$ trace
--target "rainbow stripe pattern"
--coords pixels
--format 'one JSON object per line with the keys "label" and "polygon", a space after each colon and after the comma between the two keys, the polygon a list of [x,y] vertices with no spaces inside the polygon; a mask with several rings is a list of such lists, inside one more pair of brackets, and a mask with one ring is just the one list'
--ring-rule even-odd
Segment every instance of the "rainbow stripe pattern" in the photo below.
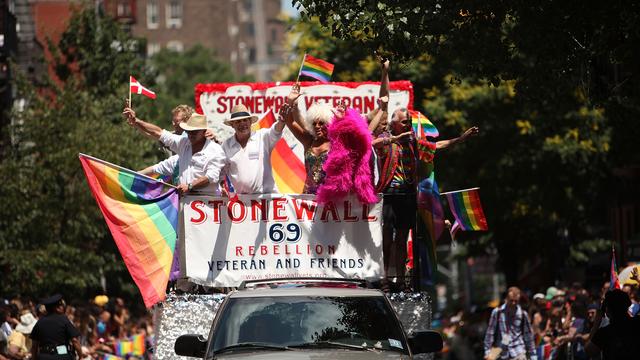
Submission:
{"label": "rainbow stripe pattern", "polygon": [[125,360],[121,357],[119,357],[112,354],[108,354],[108,353],[103,355],[102,360]]}
{"label": "rainbow stripe pattern", "polygon": [[141,292],[145,305],[149,308],[156,303],[165,299],[168,280],[172,263],[177,234],[178,216],[178,194],[176,189],[153,179],[81,153],[79,157],[89,185],[131,276]]}
{"label": "rainbow stripe pattern", "polygon": [[334,65],[330,63],[320,59],[315,58],[310,55],[305,54],[302,66],[299,75],[304,75],[315,79],[322,82],[329,82],[334,69]]}
{"label": "rainbow stripe pattern", "polygon": [[445,194],[452,212],[460,230],[467,231],[479,231],[488,230],[487,222],[481,205],[478,188],[450,192]]}
{"label": "rainbow stripe pattern", "polygon": [[413,130],[418,138],[427,137],[431,137],[435,138],[439,136],[439,131],[435,126],[426,116],[422,114],[418,111],[413,110],[409,110],[409,114],[411,117]]}
{"label": "rainbow stripe pattern", "polygon": [[[280,193],[287,194],[298,194],[302,192],[306,177],[306,173],[304,163],[295,154],[284,138],[281,138],[276,144],[272,152],[271,159],[271,163],[275,182]],[[269,128],[275,123],[275,117],[272,110],[267,111],[260,120],[253,125],[255,129]]]}
{"label": "rainbow stripe pattern", "polygon": [[143,356],[146,350],[145,343],[145,337],[142,333],[138,335],[135,335],[130,338],[126,339],[119,340],[114,344],[114,348],[116,355],[121,357],[125,357],[129,355],[138,356]]}

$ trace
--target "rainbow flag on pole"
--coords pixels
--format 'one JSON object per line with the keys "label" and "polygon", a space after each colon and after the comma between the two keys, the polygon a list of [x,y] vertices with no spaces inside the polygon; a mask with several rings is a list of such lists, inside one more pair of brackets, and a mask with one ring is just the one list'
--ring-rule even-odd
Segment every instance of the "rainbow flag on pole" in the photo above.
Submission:
{"label": "rainbow flag on pole", "polygon": [[469,189],[443,193],[447,198],[451,210],[454,216],[455,220],[450,231],[453,239],[455,239],[455,234],[459,231],[479,231],[488,230],[487,222],[481,205],[478,188]]}
{"label": "rainbow flag on pole", "polygon": [[334,69],[334,65],[330,63],[323,60],[312,57],[311,55],[305,54],[302,65],[299,72],[298,76],[303,75],[310,77],[322,82],[329,82]]}
{"label": "rainbow flag on pole", "polygon": [[[306,173],[304,163],[295,154],[284,138],[281,138],[276,144],[271,156],[271,163],[275,182],[280,193],[287,194],[298,194],[302,192],[306,177]],[[253,125],[254,129],[270,128],[276,120],[272,110],[270,110],[261,116],[261,119]]]}
{"label": "rainbow flag on pole", "polygon": [[160,301],[164,300],[171,267],[177,234],[178,216],[178,194],[176,189],[166,184],[124,168],[81,153],[79,157],[90,188],[106,221],[127,268],[141,292],[145,304],[148,308]]}
{"label": "rainbow flag on pole", "polygon": [[612,257],[610,271],[610,283],[609,290],[620,289],[621,289],[620,280],[619,282],[617,266],[615,258],[615,250],[612,246]]}
{"label": "rainbow flag on pole", "polygon": [[439,132],[435,126],[426,116],[422,114],[418,111],[413,110],[409,110],[412,122],[412,126],[417,138],[426,137],[431,137],[435,138],[439,136]]}

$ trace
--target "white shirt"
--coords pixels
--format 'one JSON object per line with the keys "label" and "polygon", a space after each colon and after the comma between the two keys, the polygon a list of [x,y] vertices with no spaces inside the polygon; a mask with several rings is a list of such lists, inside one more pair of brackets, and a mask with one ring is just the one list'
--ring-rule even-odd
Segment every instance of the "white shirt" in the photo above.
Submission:
{"label": "white shirt", "polygon": [[[179,170],[179,180],[181,184],[188,184],[205,175],[209,180],[209,184],[205,187],[197,189],[200,191],[210,193],[217,193],[220,173],[225,163],[225,156],[221,146],[214,142],[206,140],[204,145],[200,152],[193,154],[189,137],[173,134],[164,129],[159,139],[164,145],[168,147],[177,154],[177,162]],[[172,175],[176,160],[173,156],[168,159],[158,164],[154,165],[153,171],[163,175]]]}
{"label": "white shirt", "polygon": [[271,160],[271,153],[275,145],[282,138],[282,131],[276,131],[277,121],[268,129],[261,129],[252,133],[244,149],[239,143],[234,135],[224,141],[222,147],[226,156],[226,162],[225,171],[229,178],[236,193],[242,194],[263,193],[278,193],[272,173]]}

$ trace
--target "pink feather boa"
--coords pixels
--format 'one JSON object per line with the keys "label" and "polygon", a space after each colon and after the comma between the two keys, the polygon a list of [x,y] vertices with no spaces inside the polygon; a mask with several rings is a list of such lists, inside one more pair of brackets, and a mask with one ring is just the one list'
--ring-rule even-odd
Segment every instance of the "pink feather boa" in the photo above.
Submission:
{"label": "pink feather boa", "polygon": [[348,109],[342,118],[335,116],[328,128],[328,136],[330,143],[330,149],[327,160],[323,166],[326,176],[323,184],[319,186],[316,199],[318,203],[323,204],[339,201],[354,191],[360,202],[369,204],[376,203],[378,199],[373,187],[370,164],[371,152],[371,136],[366,121],[356,109]]}

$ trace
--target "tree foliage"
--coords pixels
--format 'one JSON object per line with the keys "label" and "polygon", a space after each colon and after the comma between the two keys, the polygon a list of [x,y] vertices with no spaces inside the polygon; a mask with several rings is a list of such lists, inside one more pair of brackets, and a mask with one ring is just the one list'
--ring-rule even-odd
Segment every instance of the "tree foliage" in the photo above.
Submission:
{"label": "tree foliage", "polygon": [[[292,32],[298,33],[299,39],[291,50],[301,54],[308,51],[335,64],[334,79],[343,81],[358,80],[378,80],[379,69],[372,52],[381,50],[392,57],[391,80],[408,79],[414,84],[414,106],[428,116],[440,130],[442,139],[457,136],[465,129],[476,124],[481,130],[481,135],[451,150],[439,152],[436,157],[436,175],[442,192],[479,186],[490,229],[486,236],[464,235],[460,239],[470,247],[471,255],[485,253],[488,248],[497,248],[501,266],[510,282],[516,281],[528,267],[538,264],[544,271],[539,274],[539,281],[548,283],[559,277],[566,268],[586,261],[593,252],[600,250],[606,237],[606,192],[602,191],[609,179],[616,134],[620,135],[619,121],[613,121],[603,104],[598,104],[579,86],[570,86],[569,79],[557,86],[547,83],[546,87],[534,93],[523,92],[531,83],[515,76],[492,81],[494,72],[474,67],[483,53],[472,56],[467,52],[444,51],[463,44],[444,44],[445,39],[435,48],[410,42],[412,49],[406,50],[407,43],[398,44],[399,40],[385,33],[371,40],[352,33],[361,20],[392,23],[395,18],[377,10],[350,22],[343,16],[359,6],[374,6],[376,2],[315,2],[315,8],[303,0],[307,16],[292,24]],[[471,47],[486,43],[485,52],[493,51],[490,38],[468,36],[466,42]],[[419,23],[413,18],[412,31],[429,33],[431,24]],[[378,3],[393,3],[405,13],[412,8],[412,2],[379,1]],[[537,59],[520,54],[519,62],[534,64]],[[293,65],[282,69],[292,78],[297,70]],[[342,13],[340,21],[332,13]],[[492,53],[493,62],[499,54]],[[341,21],[341,27],[331,27]],[[515,19],[509,25],[516,27]],[[319,18],[308,16],[318,14]]]}
{"label": "tree foliage", "polygon": [[111,18],[96,15],[92,8],[84,8],[74,14],[59,43],[50,45],[57,78],[46,81],[45,87],[37,88],[22,78],[17,81],[18,97],[24,105],[13,110],[11,125],[1,130],[10,134],[13,146],[0,157],[0,175],[4,179],[0,191],[3,205],[0,209],[0,266],[3,276],[0,286],[0,294],[20,294],[36,297],[63,291],[69,298],[93,296],[101,289],[101,273],[105,276],[109,293],[130,297],[139,297],[96,203],[91,194],[78,158],[78,153],[85,153],[131,169],[140,169],[159,160],[163,155],[154,143],[139,135],[122,120],[121,111],[128,92],[128,75],[133,75],[158,93],[155,101],[137,95],[133,101],[138,113],[146,118],[167,120],[158,122],[162,126],[169,126],[170,110],[178,101],[193,105],[193,86],[196,81],[231,80],[231,74],[227,67],[219,63],[208,50],[196,48],[182,54],[161,52],[149,67],[141,52],[145,42],[127,35]]}

